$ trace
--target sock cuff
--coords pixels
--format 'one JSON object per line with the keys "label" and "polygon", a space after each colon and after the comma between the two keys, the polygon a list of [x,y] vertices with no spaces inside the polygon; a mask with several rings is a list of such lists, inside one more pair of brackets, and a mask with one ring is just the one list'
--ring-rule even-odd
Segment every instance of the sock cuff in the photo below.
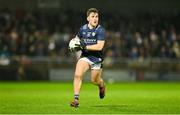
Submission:
{"label": "sock cuff", "polygon": [[74,100],[75,99],[79,100],[79,94],[75,94],[74,96]]}

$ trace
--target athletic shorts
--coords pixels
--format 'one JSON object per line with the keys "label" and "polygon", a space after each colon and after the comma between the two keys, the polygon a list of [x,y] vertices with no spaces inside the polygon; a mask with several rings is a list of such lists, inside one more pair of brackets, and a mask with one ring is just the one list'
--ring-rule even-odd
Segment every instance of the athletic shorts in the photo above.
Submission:
{"label": "athletic shorts", "polygon": [[95,62],[92,61],[86,57],[83,57],[78,60],[82,60],[86,62],[90,65],[91,69],[102,69],[102,62],[97,62],[99,63]]}

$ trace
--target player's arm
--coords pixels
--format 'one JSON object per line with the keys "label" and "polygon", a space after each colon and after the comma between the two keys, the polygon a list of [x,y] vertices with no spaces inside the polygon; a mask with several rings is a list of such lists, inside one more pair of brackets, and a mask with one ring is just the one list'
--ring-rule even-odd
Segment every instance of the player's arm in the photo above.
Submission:
{"label": "player's arm", "polygon": [[84,46],[86,47],[84,48],[88,50],[101,51],[103,49],[105,42],[105,29],[104,28],[100,28],[99,30],[98,28],[98,32],[96,38],[97,36],[97,44],[91,45]]}
{"label": "player's arm", "polygon": [[99,40],[98,39],[97,44],[91,45],[86,46],[86,49],[89,50],[101,51],[103,49],[105,42],[104,40]]}

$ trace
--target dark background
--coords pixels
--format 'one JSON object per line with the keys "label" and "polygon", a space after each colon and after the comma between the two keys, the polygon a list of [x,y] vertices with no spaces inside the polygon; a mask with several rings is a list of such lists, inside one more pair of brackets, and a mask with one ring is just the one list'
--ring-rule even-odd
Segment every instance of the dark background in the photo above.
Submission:
{"label": "dark background", "polygon": [[80,26],[86,23],[86,10],[92,7],[96,7],[100,13],[100,24],[106,28],[106,46],[104,50],[104,54],[105,58],[104,63],[104,67],[108,69],[124,70],[127,71],[132,70],[136,78],[141,80],[145,79],[147,72],[153,73],[154,78],[162,80],[163,79],[172,79],[172,76],[175,76],[175,79],[179,79],[180,63],[180,17],[180,0],[96,0],[98,1],[92,0],[0,0],[0,78],[4,80],[9,78],[14,79],[26,80],[39,79],[49,79],[50,71],[55,68],[57,69],[61,68],[65,69],[68,68],[72,69],[76,60],[76,54],[68,52],[68,46],[69,40],[75,36]]}

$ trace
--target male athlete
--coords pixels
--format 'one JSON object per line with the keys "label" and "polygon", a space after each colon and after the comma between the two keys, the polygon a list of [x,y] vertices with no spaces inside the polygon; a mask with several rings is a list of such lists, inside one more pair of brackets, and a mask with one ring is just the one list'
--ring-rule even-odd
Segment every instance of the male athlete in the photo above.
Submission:
{"label": "male athlete", "polygon": [[99,95],[100,99],[103,99],[105,95],[105,85],[103,79],[101,78],[102,72],[102,63],[103,59],[102,52],[105,42],[105,30],[102,26],[98,24],[99,20],[99,14],[97,9],[95,8],[89,8],[87,12],[87,19],[88,23],[82,26],[79,31],[77,35],[81,40],[80,45],[77,44],[75,48],[77,52],[77,50],[81,50],[82,52],[81,56],[76,65],[76,67],[74,77],[74,84],[73,82],[74,88],[74,100],[69,104],[73,107],[78,107],[79,105],[79,95],[81,87],[83,77],[85,73],[88,69],[91,69],[91,82],[99,87]]}

